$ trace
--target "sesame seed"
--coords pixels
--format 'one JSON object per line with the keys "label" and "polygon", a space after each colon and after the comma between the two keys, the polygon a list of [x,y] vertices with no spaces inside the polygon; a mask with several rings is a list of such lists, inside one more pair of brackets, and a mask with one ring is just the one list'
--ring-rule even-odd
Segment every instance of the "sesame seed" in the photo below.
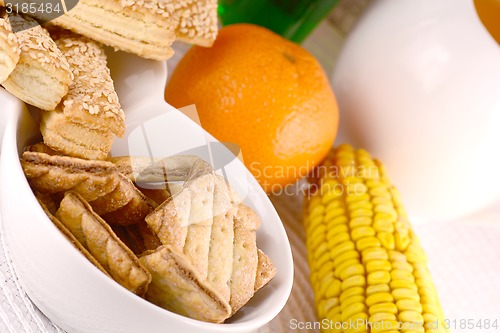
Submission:
{"label": "sesame seed", "polygon": [[[125,117],[114,88],[104,51],[102,45],[90,39],[62,29],[51,29],[51,34],[69,65],[70,70],[74,75],[74,80],[67,94],[63,99],[63,112],[74,117],[73,121],[85,122],[86,127],[104,130],[109,130],[119,136],[123,135],[125,128]],[[100,112],[104,109],[108,112]]]}
{"label": "sesame seed", "polygon": [[214,41],[217,35],[217,0],[121,0],[121,6],[124,8],[129,8],[134,11],[158,15],[168,20],[173,26],[177,36],[188,40],[195,43],[210,44]]}

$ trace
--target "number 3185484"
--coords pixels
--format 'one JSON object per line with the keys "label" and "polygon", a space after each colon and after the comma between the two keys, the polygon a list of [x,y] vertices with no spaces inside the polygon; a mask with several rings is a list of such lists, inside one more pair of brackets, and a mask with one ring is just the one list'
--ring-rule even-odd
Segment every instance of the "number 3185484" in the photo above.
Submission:
{"label": "number 3185484", "polygon": [[444,328],[454,330],[458,329],[465,330],[463,329],[474,330],[486,330],[495,329],[495,330],[499,328],[498,319],[491,319],[485,318],[487,319],[444,319]]}
{"label": "number 3185484", "polygon": [[5,2],[5,9],[8,14],[16,13],[19,14],[45,14],[58,13],[62,14],[63,10],[60,2],[56,3],[49,2],[35,3],[25,3],[27,2],[19,3],[13,3]]}

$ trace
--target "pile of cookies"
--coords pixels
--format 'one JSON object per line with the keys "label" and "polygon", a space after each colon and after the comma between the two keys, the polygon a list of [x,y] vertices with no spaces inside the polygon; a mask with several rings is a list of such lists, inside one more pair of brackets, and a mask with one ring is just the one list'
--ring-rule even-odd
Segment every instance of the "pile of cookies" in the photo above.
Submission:
{"label": "pile of cookies", "polygon": [[[209,47],[215,39],[217,31],[216,0],[167,1],[163,0],[80,0],[75,7],[43,27],[32,17],[13,13],[0,15],[0,83],[10,93],[39,109],[39,121],[43,142],[27,147],[21,158],[21,164],[31,187],[45,212],[71,243],[99,269],[128,290],[168,310],[202,321],[222,323],[235,313],[253,297],[254,293],[268,283],[277,273],[272,261],[256,246],[256,234],[260,221],[256,213],[242,203],[233,189],[204,161],[194,156],[176,156],[160,159],[133,157],[109,157],[114,136],[122,137],[125,132],[125,117],[114,88],[102,43],[146,58],[164,60],[172,55],[171,45],[175,38]],[[0,0],[0,9],[5,4]]]}
{"label": "pile of cookies", "polygon": [[174,55],[170,45],[177,39],[209,47],[215,40],[217,33],[217,0],[185,0],[181,1],[161,0],[80,0],[72,9],[41,27],[35,19],[43,19],[43,13],[30,13],[31,17],[13,12],[13,7],[6,7],[4,2],[0,2],[0,84],[9,92],[23,101],[40,109],[40,127],[44,141],[49,146],[67,155],[90,159],[107,159],[115,136],[122,137],[125,132],[125,118],[113,85],[102,44],[150,59],[165,60]]}
{"label": "pile of cookies", "polygon": [[48,216],[76,247],[100,269],[127,289],[166,309],[202,321],[221,323],[234,314],[253,297],[254,293],[268,283],[277,273],[272,261],[256,246],[256,232],[261,223],[255,212],[243,204],[231,187],[204,161],[193,156],[175,156],[159,160],[144,158],[117,157],[106,160],[90,160],[62,155],[42,143],[27,147],[21,158],[21,164],[31,187]]}

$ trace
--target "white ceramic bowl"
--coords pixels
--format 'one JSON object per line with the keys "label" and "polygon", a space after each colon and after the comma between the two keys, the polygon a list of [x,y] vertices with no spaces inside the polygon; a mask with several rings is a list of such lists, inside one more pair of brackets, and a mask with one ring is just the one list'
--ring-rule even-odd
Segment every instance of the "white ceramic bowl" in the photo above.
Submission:
{"label": "white ceramic bowl", "polygon": [[[226,324],[211,324],[190,319],[165,310],[134,295],[104,275],[82,256],[65,238],[46,216],[36,200],[23,173],[19,160],[24,146],[40,139],[36,124],[23,104],[0,88],[0,104],[2,108],[1,128],[5,129],[0,154],[0,199],[3,227],[7,244],[12,255],[14,267],[22,287],[40,310],[59,326],[71,333],[86,332],[105,333],[224,332],[251,332],[266,324],[278,314],[284,306],[290,294],[293,278],[293,264],[289,242],[280,219],[268,198],[247,170],[246,178],[248,184],[244,202],[258,211],[263,223],[257,234],[257,245],[267,253],[277,267],[278,272],[275,278],[264,288]],[[175,144],[176,138],[169,137],[169,133],[199,131],[199,127],[174,110],[175,118],[181,122],[169,124],[170,128],[164,128],[164,143]],[[232,163],[242,165],[238,159]]]}

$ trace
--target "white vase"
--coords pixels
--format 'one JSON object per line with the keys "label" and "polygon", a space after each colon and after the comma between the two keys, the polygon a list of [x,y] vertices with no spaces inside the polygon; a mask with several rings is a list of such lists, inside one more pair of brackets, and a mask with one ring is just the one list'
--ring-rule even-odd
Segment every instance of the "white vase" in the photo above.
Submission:
{"label": "white vase", "polygon": [[423,218],[448,219],[472,212],[500,200],[500,48],[479,20],[472,0],[377,0],[370,6],[346,41],[334,71],[333,84],[340,106],[340,126],[343,138],[359,147],[363,147],[384,162],[393,181],[400,190],[409,213]]}

